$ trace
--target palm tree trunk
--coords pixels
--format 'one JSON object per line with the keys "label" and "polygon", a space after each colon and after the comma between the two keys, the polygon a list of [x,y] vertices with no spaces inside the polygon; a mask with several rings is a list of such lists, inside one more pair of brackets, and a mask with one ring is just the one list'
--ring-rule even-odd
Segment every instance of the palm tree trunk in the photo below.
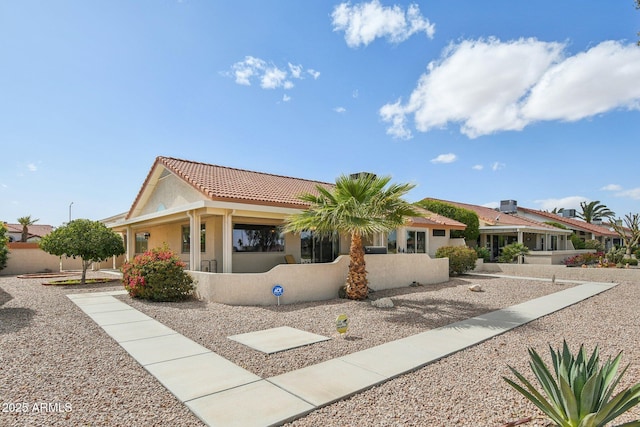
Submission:
{"label": "palm tree trunk", "polygon": [[364,250],[361,236],[355,233],[351,235],[350,254],[350,261],[346,287],[346,294],[349,299],[360,300],[366,299],[368,294],[368,281],[366,275],[366,269],[364,257]]}

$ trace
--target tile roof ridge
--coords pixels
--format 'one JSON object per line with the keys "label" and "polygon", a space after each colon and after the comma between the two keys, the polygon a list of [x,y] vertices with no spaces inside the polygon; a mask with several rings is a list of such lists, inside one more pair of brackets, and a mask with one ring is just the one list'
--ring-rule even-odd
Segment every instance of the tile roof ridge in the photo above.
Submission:
{"label": "tile roof ridge", "polygon": [[[215,164],[172,157],[162,156],[158,156],[158,160],[160,160],[164,166],[170,167],[170,166],[166,164],[165,160],[170,160],[205,166],[208,166],[223,169],[257,174],[275,177],[280,178],[291,179],[299,181],[303,181],[333,186],[336,184],[328,182],[311,179],[301,178],[279,174],[257,171],[234,167],[226,166]],[[175,169],[171,167],[173,171]]]}

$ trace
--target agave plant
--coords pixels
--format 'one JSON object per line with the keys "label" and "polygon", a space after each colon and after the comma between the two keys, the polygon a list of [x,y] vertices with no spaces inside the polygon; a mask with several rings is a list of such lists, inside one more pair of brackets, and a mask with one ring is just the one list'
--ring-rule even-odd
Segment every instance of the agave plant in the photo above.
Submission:
{"label": "agave plant", "polygon": [[[610,357],[600,368],[598,347],[596,346],[589,358],[582,344],[576,357],[571,353],[566,342],[564,340],[562,350],[555,351],[550,347],[554,376],[533,348],[528,350],[531,359],[529,364],[546,397],[533,386],[527,379],[511,366],[508,367],[522,384],[518,384],[509,378],[503,377],[505,381],[538,407],[559,427],[602,427],[630,409],[640,402],[640,382],[621,391],[612,397],[614,390],[629,366],[628,365],[616,376],[622,355],[621,351],[612,361]],[[640,419],[617,426],[620,427],[640,427]]]}

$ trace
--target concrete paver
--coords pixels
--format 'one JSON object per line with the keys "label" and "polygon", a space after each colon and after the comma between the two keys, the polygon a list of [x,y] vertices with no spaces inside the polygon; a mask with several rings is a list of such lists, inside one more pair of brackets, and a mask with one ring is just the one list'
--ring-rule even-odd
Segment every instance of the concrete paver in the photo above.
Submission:
{"label": "concrete paver", "polygon": [[[617,285],[613,283],[580,282],[577,286],[506,308],[424,332],[311,366],[266,379],[262,379],[183,336],[113,297],[126,291],[70,295],[68,297],[83,310],[197,416],[208,425],[241,426],[278,425],[304,415],[317,408],[349,396],[392,378],[419,368],[454,353],[602,292]],[[287,327],[278,329],[274,335],[254,333],[234,337],[271,352],[293,347],[301,339],[329,339]],[[276,346],[269,339],[278,341]]]}
{"label": "concrete paver", "polygon": [[330,340],[328,337],[300,330],[286,326],[230,336],[228,338],[264,353],[271,354],[323,341]]}

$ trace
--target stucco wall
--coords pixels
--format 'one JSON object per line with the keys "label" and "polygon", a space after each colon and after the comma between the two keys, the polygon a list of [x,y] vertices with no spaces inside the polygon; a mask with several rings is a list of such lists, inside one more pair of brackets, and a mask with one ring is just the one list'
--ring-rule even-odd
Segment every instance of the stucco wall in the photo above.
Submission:
{"label": "stucco wall", "polygon": [[140,215],[148,214],[163,210],[182,206],[183,205],[198,201],[203,199],[203,195],[174,175],[171,174],[160,179],[155,189],[145,204],[141,211]]}
{"label": "stucco wall", "polygon": [[543,265],[491,263],[485,263],[478,267],[474,272],[502,274],[518,276],[547,278],[551,279],[555,275],[556,279],[595,281],[610,283],[614,282],[627,281],[640,283],[640,268],[623,269],[613,268],[591,268],[569,267],[562,265]]}
{"label": "stucco wall", "polygon": [[[82,270],[82,263],[79,258],[74,259],[64,257],[60,258],[56,256],[48,254],[39,248],[37,243],[10,243],[9,246],[10,251],[7,265],[4,269],[0,271],[0,275],[15,275],[46,272],[58,272],[62,270]],[[113,268],[113,262],[111,258],[95,267],[110,269]],[[119,268],[122,263],[123,257],[117,257],[116,267]]]}
{"label": "stucco wall", "polygon": [[[196,296],[204,300],[233,305],[277,305],[277,300],[271,292],[274,285],[278,284],[284,287],[284,293],[280,298],[281,304],[332,299],[337,297],[339,288],[345,283],[349,260],[348,256],[340,256],[333,263],[313,264],[288,264],[278,265],[264,273],[211,274],[193,271],[189,272],[196,281]],[[424,284],[442,283],[448,280],[448,259],[433,259],[424,254],[368,255],[365,258],[371,289],[381,290],[408,286],[414,281]]]}

